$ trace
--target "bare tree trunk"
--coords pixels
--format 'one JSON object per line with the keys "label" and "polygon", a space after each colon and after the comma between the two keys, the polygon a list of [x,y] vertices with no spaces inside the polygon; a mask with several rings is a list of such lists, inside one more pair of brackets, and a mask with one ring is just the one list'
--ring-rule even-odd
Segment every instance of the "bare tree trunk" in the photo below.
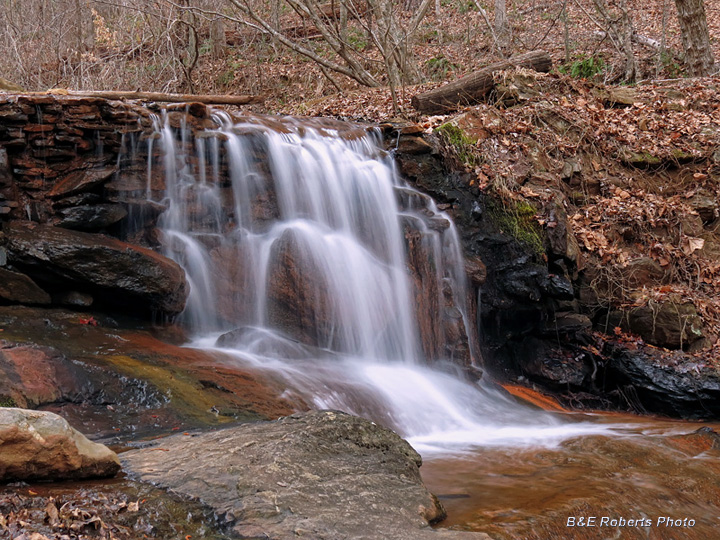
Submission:
{"label": "bare tree trunk", "polygon": [[621,34],[623,42],[623,48],[626,58],[625,81],[631,82],[635,80],[637,71],[633,46],[632,37],[634,32],[627,7],[626,0],[620,0],[619,5],[621,12]]}
{"label": "bare tree trunk", "polygon": [[511,30],[507,15],[507,11],[506,0],[495,0],[494,19],[495,33],[498,38],[500,46],[504,49],[509,48],[511,37]]}
{"label": "bare tree trunk", "polygon": [[225,56],[227,43],[226,42],[225,31],[223,19],[217,18],[211,22],[210,31],[210,38],[212,46],[211,52],[214,59],[219,59]]}
{"label": "bare tree trunk", "polygon": [[564,28],[563,33],[564,39],[565,64],[570,63],[570,51],[569,28],[569,18],[567,8],[567,0],[564,0],[563,3],[562,13],[562,17]]}
{"label": "bare tree trunk", "polygon": [[613,44],[619,51],[626,56],[624,81],[634,81],[636,74],[636,65],[634,51],[632,43],[633,29],[626,2],[625,0],[621,0],[618,6],[620,10],[619,14],[610,12],[605,1],[606,0],[594,0],[594,4],[597,12],[601,15],[607,32]]}
{"label": "bare tree trunk", "polygon": [[713,73],[715,62],[710,42],[706,16],[703,0],[675,0],[682,37],[686,66],[691,76],[705,76]]}

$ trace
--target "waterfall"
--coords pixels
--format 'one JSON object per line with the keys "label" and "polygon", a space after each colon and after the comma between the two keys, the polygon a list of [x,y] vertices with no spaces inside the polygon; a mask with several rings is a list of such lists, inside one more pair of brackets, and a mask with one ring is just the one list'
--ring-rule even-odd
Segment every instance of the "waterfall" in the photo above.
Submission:
{"label": "waterfall", "polygon": [[184,268],[192,291],[182,318],[195,336],[194,346],[220,349],[240,364],[269,373],[283,387],[287,399],[320,408],[334,408],[365,416],[390,426],[425,450],[449,445],[508,444],[531,440],[550,444],[576,432],[600,431],[605,428],[584,422],[568,422],[550,414],[529,411],[488,386],[467,380],[462,372],[479,364],[472,300],[468,294],[461,244],[453,222],[430,198],[407,185],[396,173],[392,157],[380,149],[379,133],[357,126],[285,119],[254,118],[235,119],[224,113],[213,115],[215,127],[195,134],[185,125],[173,128],[165,117],[155,117],[155,137],[150,138],[147,197],[167,207],[159,221],[164,252]]}

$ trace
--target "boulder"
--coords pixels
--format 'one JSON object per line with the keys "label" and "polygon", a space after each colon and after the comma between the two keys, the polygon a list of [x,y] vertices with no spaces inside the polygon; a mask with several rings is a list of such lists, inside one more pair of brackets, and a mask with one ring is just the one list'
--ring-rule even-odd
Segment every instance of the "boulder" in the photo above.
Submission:
{"label": "boulder", "polygon": [[0,299],[15,303],[30,304],[49,304],[51,301],[51,296],[40,287],[29,277],[23,274],[0,268]]}
{"label": "boulder", "polygon": [[292,232],[288,231],[276,241],[272,248],[267,286],[267,312],[268,322],[291,337],[307,345],[327,347],[335,329],[330,318],[332,309],[331,298],[326,294],[327,288],[321,269],[306,257],[302,257],[302,247]]}
{"label": "boulder", "polygon": [[46,480],[75,479],[97,477],[113,477],[120,469],[120,463],[116,454],[103,445],[91,442],[83,435],[74,429],[61,417],[52,413],[13,408],[0,408],[0,482],[23,480]]}
{"label": "boulder", "polygon": [[668,365],[659,352],[648,348],[641,350],[633,350],[620,344],[609,345],[605,353],[609,360],[606,370],[605,379],[611,381],[621,391],[621,395],[632,396],[628,404],[636,411],[658,413],[688,419],[716,419],[720,414],[720,379],[714,369],[703,368],[691,361],[687,367]]}
{"label": "boulder", "polygon": [[407,136],[404,135],[399,138],[397,148],[397,152],[403,154],[409,154],[413,155],[430,153],[433,151],[433,147],[420,136],[407,135]]}
{"label": "boulder", "polygon": [[388,538],[396,540],[414,540],[438,538],[488,539],[485,534],[430,530],[428,525],[444,519],[445,513],[437,498],[428,492],[422,483],[419,471],[421,459],[409,444],[393,432],[372,422],[336,411],[321,411],[293,415],[274,422],[249,424],[192,437],[182,436],[167,437],[149,447],[123,453],[123,464],[136,478],[198,500],[210,507],[233,532],[245,538],[293,538],[297,536],[316,539],[353,540]]}
{"label": "boulder", "polygon": [[9,263],[20,268],[37,281],[50,283],[67,288],[95,291],[99,293],[96,297],[106,303],[139,312],[156,311],[170,316],[183,311],[188,291],[188,287],[183,269],[174,262],[150,250],[129,244],[103,235],[72,231],[60,228],[28,222],[10,222],[3,227]]}
{"label": "boulder", "polygon": [[703,222],[703,223],[708,224],[718,218],[719,214],[718,202],[716,196],[707,190],[701,189],[689,199],[688,203],[699,215]]}
{"label": "boulder", "polygon": [[640,336],[648,343],[670,349],[677,349],[690,345],[704,337],[702,320],[693,305],[688,303],[682,304],[670,301],[660,303],[652,302],[645,306],[638,307],[625,312],[617,311],[612,312],[608,319],[610,327],[619,326],[625,330]]}
{"label": "boulder", "polygon": [[89,394],[96,390],[83,374],[83,370],[52,348],[19,344],[3,341],[0,345],[0,406],[14,406],[26,408],[33,408],[46,404],[79,399],[84,393]]}

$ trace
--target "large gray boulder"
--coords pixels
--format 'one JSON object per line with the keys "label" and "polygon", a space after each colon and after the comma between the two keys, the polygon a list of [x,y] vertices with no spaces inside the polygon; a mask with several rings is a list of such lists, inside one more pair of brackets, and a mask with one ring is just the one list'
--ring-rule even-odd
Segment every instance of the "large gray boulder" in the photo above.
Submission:
{"label": "large gray boulder", "polygon": [[485,534],[431,530],[428,525],[443,519],[446,514],[439,502],[422,484],[419,470],[421,458],[408,443],[393,432],[372,422],[336,411],[322,411],[292,415],[274,422],[249,424],[195,436],[174,436],[163,439],[151,447],[127,452],[122,455],[124,466],[137,478],[198,500],[211,507],[220,519],[229,523],[232,532],[243,538],[284,539],[298,536],[318,540],[360,540],[379,539],[410,540],[454,538],[461,539],[488,539]]}
{"label": "large gray boulder", "polygon": [[30,222],[14,221],[3,226],[8,263],[19,268],[36,282],[53,284],[58,288],[71,288],[83,291],[98,293],[97,297],[105,303],[128,308],[135,311],[155,311],[170,315],[178,314],[183,310],[188,292],[188,287],[183,269],[173,261],[151,250],[132,245],[107,236],[76,231]]}
{"label": "large gray boulder", "polygon": [[0,482],[23,480],[39,480],[52,481],[64,479],[73,479],[114,476],[120,469],[120,463],[116,454],[105,446],[90,441],[83,435],[74,429],[61,417],[52,413],[14,408],[0,408]]}

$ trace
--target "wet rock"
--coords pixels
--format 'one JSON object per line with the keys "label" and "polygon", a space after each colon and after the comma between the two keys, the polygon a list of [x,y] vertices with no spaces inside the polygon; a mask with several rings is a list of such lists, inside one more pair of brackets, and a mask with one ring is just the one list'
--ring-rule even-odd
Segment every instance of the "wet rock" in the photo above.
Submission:
{"label": "wet rock", "polygon": [[5,148],[0,148],[0,186],[10,185],[12,181],[12,176],[10,170],[8,159],[7,152]]}
{"label": "wet rock", "polygon": [[413,136],[400,136],[397,146],[397,153],[414,155],[431,153],[434,148],[421,137]]}
{"label": "wet rock", "polygon": [[539,380],[549,387],[557,389],[566,389],[570,387],[577,389],[581,388],[590,381],[593,371],[593,367],[584,356],[577,355],[573,356],[557,357],[550,355],[542,354],[542,347],[539,343],[536,352],[537,356],[529,360],[525,366],[525,374],[535,380]]}
{"label": "wet rock", "polygon": [[473,257],[465,256],[465,268],[469,279],[475,286],[484,284],[487,278],[487,267],[479,257]]}
{"label": "wet rock", "polygon": [[87,398],[94,390],[82,373],[82,369],[68,360],[53,348],[3,342],[0,346],[0,404],[26,408],[35,408],[45,404],[76,400],[82,400],[83,392]]}
{"label": "wet rock", "polygon": [[657,352],[632,350],[618,345],[612,345],[606,351],[609,362],[606,372],[605,379],[614,381],[623,396],[630,396],[629,405],[638,412],[650,411],[688,419],[717,418],[720,413],[720,377],[704,370],[694,369],[678,369],[673,366],[664,366]]}
{"label": "wet rock", "polygon": [[688,455],[694,457],[712,450],[720,450],[720,435],[712,428],[705,426],[690,434],[678,435],[666,438],[667,443]]}
{"label": "wet rock", "polygon": [[610,314],[608,321],[610,327],[618,326],[629,332],[639,335],[648,343],[671,349],[677,349],[690,345],[704,337],[702,320],[693,305],[688,303],[684,304],[669,301],[661,303],[653,302],[647,305],[624,312],[616,311]]}
{"label": "wet rock", "polygon": [[[104,437],[126,439],[178,427],[184,428],[214,426],[229,422],[273,419],[308,407],[298,397],[290,403],[279,397],[286,387],[278,387],[258,374],[243,370],[223,355],[165,343],[136,328],[142,321],[120,316],[117,321],[96,312],[94,316],[76,311],[18,306],[0,306],[0,337],[7,339],[0,349],[0,403],[27,408],[39,408],[60,414],[85,432]],[[156,330],[166,339],[187,342],[178,328],[165,326]]]}
{"label": "wet rock", "polygon": [[273,358],[294,359],[316,359],[325,357],[329,355],[327,351],[306,345],[296,340],[286,338],[266,330],[254,327],[242,327],[220,335],[216,341],[215,346],[223,348],[238,348],[244,351]]}
{"label": "wet rock", "polygon": [[57,180],[49,195],[52,198],[60,198],[92,190],[108,181],[117,171],[116,167],[112,166],[99,166],[94,168],[77,170],[70,173],[66,176]]}
{"label": "wet rock", "polygon": [[562,300],[572,300],[574,297],[574,290],[571,282],[567,277],[554,274],[548,276],[546,281],[542,283],[543,291],[550,297]]}
{"label": "wet rock", "polygon": [[114,476],[120,469],[120,463],[116,454],[104,446],[90,441],[72,427],[61,417],[51,413],[13,408],[0,408],[0,482],[23,480],[56,480]]}
{"label": "wet rock", "polygon": [[101,203],[102,197],[95,193],[84,193],[75,195],[59,199],[53,202],[53,208],[57,209],[61,209],[85,205],[89,205]]}
{"label": "wet rock", "polygon": [[95,231],[104,229],[124,219],[128,214],[127,210],[122,206],[118,204],[99,204],[93,205],[76,206],[60,210],[61,218],[57,225],[64,228],[81,230],[86,231]]}
{"label": "wet rock", "polygon": [[407,265],[410,271],[412,290],[412,295],[416,309],[415,316],[417,322],[423,353],[428,358],[438,358],[443,356],[444,326],[441,314],[441,292],[438,288],[437,273],[435,266],[427,255],[427,250],[423,243],[422,233],[411,227],[406,227],[405,234],[405,240],[407,248]]}
{"label": "wet rock", "polygon": [[23,274],[0,268],[0,298],[10,302],[28,304],[49,304],[51,301],[51,296],[40,287],[29,277]]}
{"label": "wet rock", "polygon": [[592,327],[592,321],[585,315],[579,313],[569,312],[558,312],[549,326],[551,332],[558,333],[562,335],[574,335],[578,333],[591,331]]}
{"label": "wet rock", "polygon": [[442,538],[488,538],[480,533],[434,532],[427,526],[444,518],[444,510],[438,501],[423,485],[419,474],[420,456],[395,433],[366,420],[335,411],[322,411],[290,416],[271,423],[248,424],[216,432],[189,437],[175,436],[164,439],[152,447],[123,453],[123,463],[137,478],[198,500],[207,505],[239,535],[254,538],[287,538],[302,536],[319,540],[366,540],[384,538],[407,540]]}
{"label": "wet rock", "polygon": [[98,291],[104,302],[143,314],[153,310],[173,316],[183,310],[188,292],[188,287],[183,270],[174,262],[152,251],[101,235],[78,232],[50,226],[23,222],[10,222],[3,227],[9,261],[40,282],[44,281],[64,286],[78,286],[82,290]]}
{"label": "wet rock", "polygon": [[330,316],[332,305],[321,271],[312,261],[302,256],[302,247],[291,232],[287,232],[273,245],[268,280],[267,312],[269,323],[284,332],[292,338],[310,346],[328,346],[334,329]]}

